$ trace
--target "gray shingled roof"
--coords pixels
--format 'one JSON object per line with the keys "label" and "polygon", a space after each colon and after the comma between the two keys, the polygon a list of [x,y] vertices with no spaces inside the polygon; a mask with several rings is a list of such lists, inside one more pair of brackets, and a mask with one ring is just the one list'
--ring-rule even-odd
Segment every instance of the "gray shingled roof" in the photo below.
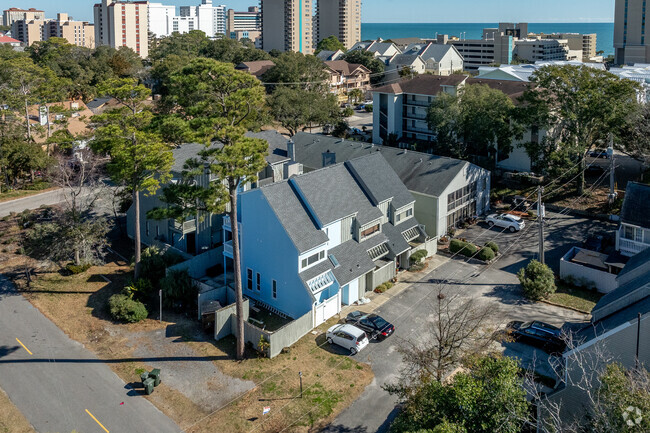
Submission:
{"label": "gray shingled roof", "polygon": [[407,65],[411,66],[417,62],[418,60],[423,61],[423,60],[418,54],[414,54],[408,53],[410,54],[398,54],[393,57],[390,62],[391,65],[398,65],[403,66]]}
{"label": "gray shingled roof", "polygon": [[354,214],[361,225],[382,217],[381,212],[371,204],[349,172],[343,164],[339,164],[315,171],[294,178],[289,181],[296,184],[308,206],[313,210],[320,223],[324,226],[341,219]]}
{"label": "gray shingled roof", "polygon": [[383,233],[387,236],[389,248],[393,254],[398,255],[410,249],[410,246],[403,236],[402,233],[407,230],[419,225],[415,218],[410,218],[396,226],[389,223],[383,225],[382,228]]}
{"label": "gray shingled roof", "polygon": [[[340,264],[338,268],[333,268],[333,272],[338,282],[343,286],[369,272],[375,269],[375,265],[367,253],[367,249],[370,245],[365,242],[359,243],[353,240],[344,243],[331,250],[330,254],[334,255],[337,260]],[[371,291],[371,288],[366,289]]]}
{"label": "gray shingled roof", "polygon": [[580,345],[584,344],[593,339],[626,323],[636,321],[639,313],[646,317],[650,312],[650,295],[638,301],[604,318],[586,326],[578,332],[574,337],[574,341]]}
{"label": "gray shingled roof", "polygon": [[274,130],[268,130],[255,133],[251,132],[246,133],[246,137],[262,139],[267,141],[269,145],[266,160],[269,164],[276,164],[282,162],[289,161],[290,159],[287,152],[287,145],[288,139],[278,132]]}
{"label": "gray shingled roof", "polygon": [[305,252],[327,242],[328,238],[326,234],[317,228],[315,224],[311,219],[307,211],[288,182],[280,182],[261,188],[261,191],[290,238],[300,253]]}
{"label": "gray shingled roof", "polygon": [[[187,143],[173,149],[172,153],[174,158],[174,163],[171,170],[172,172],[181,173],[184,169],[185,163],[191,159],[195,158],[199,158],[199,152],[205,149],[207,147],[203,144],[199,143]],[[214,142],[211,147],[223,147],[223,144],[219,142]]]}
{"label": "gray shingled roof", "polygon": [[443,193],[451,181],[468,166],[470,162],[450,158],[437,156],[390,147],[349,141],[327,136],[300,132],[293,137],[296,148],[296,160],[307,168],[314,170],[322,168],[323,159],[322,154],[328,151],[335,153],[337,162],[342,162],[380,151],[387,162],[410,191],[438,197]]}
{"label": "gray shingled roof", "polygon": [[449,51],[453,51],[455,49],[453,45],[443,44],[431,44],[427,47],[422,47],[427,49],[420,53],[420,55],[425,61],[431,58],[439,62]]}
{"label": "gray shingled roof", "polygon": [[634,182],[628,182],[626,190],[625,197],[621,211],[621,220],[622,222],[643,227],[650,227],[650,185],[647,185]]}
{"label": "gray shingled roof", "polygon": [[412,195],[396,174],[392,169],[380,152],[375,152],[366,157],[356,158],[345,163],[353,176],[366,192],[375,206],[392,198],[392,205],[397,209],[401,208],[415,201]]}

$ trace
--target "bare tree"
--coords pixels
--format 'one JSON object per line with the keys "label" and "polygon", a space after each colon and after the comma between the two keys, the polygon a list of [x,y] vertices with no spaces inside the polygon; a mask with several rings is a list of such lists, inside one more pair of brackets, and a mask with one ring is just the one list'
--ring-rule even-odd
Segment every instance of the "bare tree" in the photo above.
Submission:
{"label": "bare tree", "polygon": [[478,300],[472,298],[463,300],[458,293],[447,294],[442,287],[436,297],[431,303],[433,317],[429,327],[429,332],[423,341],[404,341],[399,349],[405,365],[402,372],[404,378],[409,378],[417,383],[426,382],[433,379],[439,382],[456,367],[462,364],[466,357],[486,351],[493,340],[490,332],[486,332],[487,318],[494,314],[494,309],[480,304]]}
{"label": "bare tree", "polygon": [[56,167],[51,176],[51,182],[61,188],[63,200],[62,207],[53,213],[53,222],[44,223],[35,225],[26,238],[25,246],[28,254],[38,258],[45,258],[55,261],[67,261],[72,260],[76,266],[92,264],[103,258],[103,249],[108,231],[108,225],[104,217],[95,213],[96,204],[104,195],[106,189],[101,176],[101,167],[104,162],[87,149],[75,151],[73,156],[59,156]]}

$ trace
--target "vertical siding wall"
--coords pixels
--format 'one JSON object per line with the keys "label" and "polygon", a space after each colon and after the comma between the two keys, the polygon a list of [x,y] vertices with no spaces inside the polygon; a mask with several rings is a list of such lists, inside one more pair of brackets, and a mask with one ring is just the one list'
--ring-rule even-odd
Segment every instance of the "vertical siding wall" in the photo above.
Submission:
{"label": "vertical siding wall", "polygon": [[206,275],[206,270],[222,262],[223,258],[223,246],[216,249],[214,249],[200,255],[196,256],[191,259],[168,268],[167,273],[173,270],[187,270],[191,277],[195,279],[199,279]]}
{"label": "vertical siding wall", "polygon": [[[232,304],[215,312],[215,319],[214,338],[218,341],[230,335],[236,335],[237,330],[236,321],[236,304]],[[245,324],[247,323],[249,312],[249,300],[244,298],[244,316]]]}
{"label": "vertical siding wall", "polygon": [[373,283],[374,287],[369,289],[373,290],[378,286],[390,280],[395,277],[396,273],[395,264],[394,262],[390,262],[381,268],[377,269],[373,272]]}

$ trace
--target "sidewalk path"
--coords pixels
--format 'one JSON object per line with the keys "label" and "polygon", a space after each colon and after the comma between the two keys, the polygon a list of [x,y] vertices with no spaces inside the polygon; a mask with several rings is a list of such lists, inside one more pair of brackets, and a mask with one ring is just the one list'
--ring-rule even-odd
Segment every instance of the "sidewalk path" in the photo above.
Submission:
{"label": "sidewalk path", "polygon": [[142,396],[129,396],[130,390],[122,380],[104,363],[79,343],[69,338],[16,291],[12,283],[0,275],[0,386],[38,432],[68,432],[73,431],[93,433],[125,432],[140,433],[176,433],[181,430],[166,416]]}

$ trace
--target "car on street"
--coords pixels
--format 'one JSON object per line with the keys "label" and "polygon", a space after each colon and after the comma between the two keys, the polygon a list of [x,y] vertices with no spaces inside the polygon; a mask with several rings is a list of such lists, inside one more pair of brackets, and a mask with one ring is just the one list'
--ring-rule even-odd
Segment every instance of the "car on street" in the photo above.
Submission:
{"label": "car on street", "polygon": [[589,152],[589,156],[595,158],[603,158],[607,159],[608,157],[608,155],[607,150],[603,149],[596,149]]}
{"label": "car on street", "polygon": [[525,223],[523,219],[517,216],[509,214],[491,214],[486,219],[487,224],[491,227],[495,226],[507,229],[511,232],[517,232],[521,230],[525,227]]}
{"label": "car on street", "polygon": [[552,353],[560,353],[564,351],[566,345],[562,338],[561,329],[552,325],[538,321],[527,322],[517,321],[511,321],[506,328],[506,333],[518,341],[523,342],[541,348],[547,352]]}
{"label": "car on street", "polygon": [[355,355],[366,347],[370,343],[366,334],[362,329],[349,324],[338,324],[329,328],[326,334],[326,340],[330,345],[335,344],[349,351],[351,355]]}
{"label": "car on street", "polygon": [[365,331],[369,335],[371,339],[384,339],[393,334],[395,330],[395,327],[380,316],[373,314],[367,314],[360,311],[354,311],[349,313],[345,319],[346,323],[351,324]]}

